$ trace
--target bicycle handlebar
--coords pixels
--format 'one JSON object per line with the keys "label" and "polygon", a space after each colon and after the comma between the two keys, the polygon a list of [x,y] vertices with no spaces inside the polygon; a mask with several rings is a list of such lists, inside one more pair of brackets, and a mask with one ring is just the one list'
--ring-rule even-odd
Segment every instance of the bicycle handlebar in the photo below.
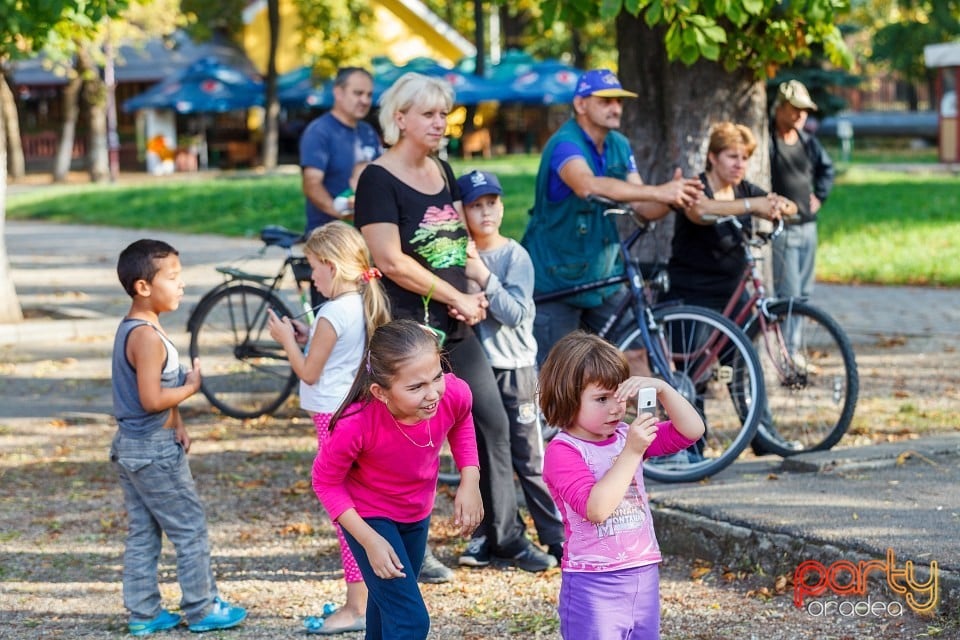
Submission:
{"label": "bicycle handlebar", "polygon": [[[700,219],[704,222],[711,222],[716,225],[727,223],[731,224],[742,233],[744,232],[743,225],[737,216],[725,216],[714,214],[701,214]],[[776,222],[775,228],[770,232],[759,231],[755,234],[765,242],[772,240],[781,234],[784,228],[784,221],[780,217]]]}
{"label": "bicycle handlebar", "polygon": [[631,216],[638,226],[645,230],[652,229],[655,224],[654,222],[638,216],[633,208],[629,203],[621,202],[596,194],[590,194],[584,199],[589,203],[605,207],[603,215],[627,215]]}

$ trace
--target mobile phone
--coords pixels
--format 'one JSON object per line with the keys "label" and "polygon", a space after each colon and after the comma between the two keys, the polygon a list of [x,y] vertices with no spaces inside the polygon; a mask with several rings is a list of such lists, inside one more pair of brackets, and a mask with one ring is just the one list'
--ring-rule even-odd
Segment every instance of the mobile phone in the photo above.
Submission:
{"label": "mobile phone", "polygon": [[655,415],[657,403],[657,393],[655,388],[649,387],[641,388],[638,393],[638,413],[647,413]]}

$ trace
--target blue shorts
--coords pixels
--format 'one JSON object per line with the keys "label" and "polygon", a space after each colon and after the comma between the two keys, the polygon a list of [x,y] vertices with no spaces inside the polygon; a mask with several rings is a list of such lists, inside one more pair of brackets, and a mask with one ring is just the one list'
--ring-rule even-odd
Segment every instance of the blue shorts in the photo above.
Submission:
{"label": "blue shorts", "polygon": [[652,564],[639,567],[609,572],[563,572],[558,607],[561,635],[564,640],[655,640],[659,639],[660,613],[659,582],[659,565]]}

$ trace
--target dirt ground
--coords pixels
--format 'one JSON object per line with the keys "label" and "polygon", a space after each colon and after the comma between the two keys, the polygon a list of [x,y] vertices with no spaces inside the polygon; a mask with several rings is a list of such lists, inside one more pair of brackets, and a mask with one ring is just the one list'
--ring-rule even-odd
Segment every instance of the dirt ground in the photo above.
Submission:
{"label": "dirt ground", "polygon": [[[121,493],[106,456],[114,430],[110,414],[109,357],[115,319],[97,331],[69,337],[53,322],[29,344],[0,347],[0,639],[120,638],[126,635],[126,615],[122,606],[120,573],[126,523]],[[273,418],[242,423],[215,415],[202,397],[191,398],[183,407],[194,443],[190,463],[207,507],[216,574],[224,597],[248,607],[251,616],[240,628],[210,636],[257,640],[304,637],[302,618],[317,614],[326,601],[342,602],[343,585],[335,537],[310,488],[309,473],[316,445],[313,427],[293,405]],[[853,427],[840,446],[858,446],[957,430],[960,399],[960,306],[956,292],[825,286],[821,302],[847,328],[857,353],[862,388]],[[958,619],[925,619],[912,614],[871,616],[815,616],[792,605],[790,577],[730,570],[689,557],[668,557],[662,565],[662,637],[667,640],[719,639],[846,640],[936,637],[960,638]],[[502,565],[480,570],[457,569],[454,583],[422,587],[432,616],[432,638],[466,640],[493,638],[559,638],[556,603],[561,573],[529,574]],[[42,236],[21,224],[8,224],[8,240],[20,298],[35,308],[83,307],[117,319],[116,306],[126,304],[112,273],[114,247],[129,238],[99,238],[99,253],[77,254],[73,228],[44,227]],[[431,535],[438,557],[452,567],[464,544],[449,524],[451,497],[443,490],[437,499]],[[240,240],[179,239],[175,243],[185,254],[216,264],[218,247],[236,255]],[[176,607],[179,597],[171,548],[165,547],[161,578],[166,606]],[[194,297],[210,286],[203,274],[216,276],[209,264],[193,264],[184,259]],[[186,349],[185,310],[165,324],[182,351]],[[24,248],[35,236],[43,242],[37,249]],[[186,637],[186,630],[160,637]],[[10,243],[14,228],[23,231]]]}
{"label": "dirt ground", "polygon": [[[126,618],[120,595],[120,573],[125,524],[121,494],[105,457],[114,428],[102,409],[109,403],[109,381],[95,354],[105,357],[108,338],[73,343],[71,357],[57,350],[26,361],[13,350],[2,350],[2,396],[23,406],[34,397],[38,416],[0,418],[0,541],[0,638],[115,638],[125,635]],[[343,586],[334,534],[311,491],[308,476],[315,449],[314,427],[291,407],[276,417],[243,423],[213,415],[203,398],[194,397],[184,407],[194,442],[190,461],[208,510],[216,573],[224,597],[249,607],[250,617],[242,627],[215,637],[260,639],[303,637],[302,618],[317,613],[325,601],[340,602]],[[792,606],[790,577],[736,572],[687,557],[668,557],[662,567],[663,639],[765,638],[872,639],[960,636],[956,621],[919,618],[910,613],[865,617],[843,616],[819,617]],[[856,431],[843,445],[912,437],[916,433],[950,429],[960,391],[960,356],[949,340],[889,337],[857,346],[863,386]],[[557,570],[534,575],[501,566],[482,570],[456,569],[456,582],[423,588],[433,618],[432,638],[559,638],[555,605],[561,576]],[[431,535],[439,557],[452,567],[464,541],[455,536],[449,522],[451,499],[448,489],[439,493]],[[175,607],[179,596],[171,548],[165,547],[161,576],[166,605]],[[64,406],[75,408],[56,419],[44,418]]]}

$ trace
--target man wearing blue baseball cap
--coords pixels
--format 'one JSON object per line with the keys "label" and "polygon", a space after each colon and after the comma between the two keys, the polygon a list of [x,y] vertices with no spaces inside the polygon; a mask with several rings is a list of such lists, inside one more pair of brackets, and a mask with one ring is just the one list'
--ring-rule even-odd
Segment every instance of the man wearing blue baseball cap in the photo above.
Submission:
{"label": "man wearing blue baseball cap", "polygon": [[[603,208],[585,201],[588,195],[596,195],[631,204],[637,215],[650,220],[665,216],[672,207],[685,208],[695,203],[703,187],[698,179],[685,179],[678,168],[672,180],[660,185],[644,185],[627,138],[616,130],[621,126],[622,98],[635,98],[638,94],[624,89],[614,72],[604,69],[586,71],[579,79],[573,101],[573,116],[552,135],[544,148],[536,181],[535,200],[522,244],[529,252],[535,268],[535,294],[549,293],[617,274],[622,270],[616,223],[603,215]],[[568,333],[585,325],[597,331],[610,315],[619,297],[625,293],[622,287],[615,286],[537,305],[535,334],[538,344],[538,364],[542,362],[555,342]]]}

